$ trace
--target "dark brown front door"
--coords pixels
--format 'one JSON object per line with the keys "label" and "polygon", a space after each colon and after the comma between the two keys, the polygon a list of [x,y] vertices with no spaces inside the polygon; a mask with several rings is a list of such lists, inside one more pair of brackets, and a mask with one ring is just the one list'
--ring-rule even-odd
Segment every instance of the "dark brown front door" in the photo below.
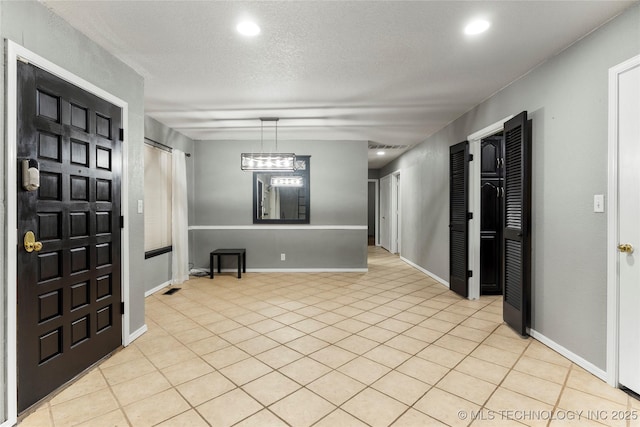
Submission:
{"label": "dark brown front door", "polygon": [[[121,144],[120,139],[121,109],[34,66],[18,62],[18,177],[17,182],[18,206],[17,325],[18,411],[23,411],[121,345],[122,340],[121,295],[121,232],[120,228]],[[39,163],[40,188],[29,192],[23,187],[22,162],[25,158]],[[23,244],[23,237],[31,230],[43,248],[28,253]]]}

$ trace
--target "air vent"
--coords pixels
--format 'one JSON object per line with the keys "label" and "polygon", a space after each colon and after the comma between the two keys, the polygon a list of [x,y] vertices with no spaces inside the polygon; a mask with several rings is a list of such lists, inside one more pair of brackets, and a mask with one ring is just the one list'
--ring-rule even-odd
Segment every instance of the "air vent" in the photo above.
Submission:
{"label": "air vent", "polygon": [[393,145],[381,144],[369,141],[368,148],[370,150],[401,150],[409,148],[409,145]]}

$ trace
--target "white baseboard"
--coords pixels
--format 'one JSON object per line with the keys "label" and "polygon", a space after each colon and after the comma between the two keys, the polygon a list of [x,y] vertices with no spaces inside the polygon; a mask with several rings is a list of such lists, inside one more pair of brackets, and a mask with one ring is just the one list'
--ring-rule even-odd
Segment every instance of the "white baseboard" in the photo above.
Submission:
{"label": "white baseboard", "polygon": [[404,262],[415,268],[434,279],[448,288],[450,288],[449,282],[432,273],[420,266],[405,258],[401,256],[400,255],[400,259]]}
{"label": "white baseboard", "polygon": [[163,283],[157,286],[152,289],[145,292],[145,298],[157,292],[170,285],[171,285],[171,280],[168,281]]}
{"label": "white baseboard", "polygon": [[539,341],[560,354],[597,377],[606,382],[608,378],[606,372],[585,359],[569,350],[542,334],[530,328],[529,332],[530,336]]}
{"label": "white baseboard", "polygon": [[[253,268],[251,269],[247,269],[246,273],[300,273],[333,272],[338,272],[347,273],[351,272],[364,273],[368,272],[368,268]],[[224,269],[224,267],[221,271],[226,273],[231,272],[237,272],[237,268],[231,269]],[[199,271],[205,271],[209,274],[210,269],[204,269],[200,268]]]}
{"label": "white baseboard", "polygon": [[131,344],[134,340],[138,338],[146,332],[148,328],[146,324],[145,324],[137,330],[130,334],[127,343],[127,345]]}

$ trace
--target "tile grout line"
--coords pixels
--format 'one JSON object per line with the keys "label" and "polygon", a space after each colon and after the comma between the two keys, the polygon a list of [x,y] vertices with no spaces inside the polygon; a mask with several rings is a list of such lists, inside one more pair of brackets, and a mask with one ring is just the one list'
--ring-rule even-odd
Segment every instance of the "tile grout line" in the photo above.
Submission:
{"label": "tile grout line", "polygon": [[[360,417],[342,408],[345,404],[370,389],[407,407],[390,424],[395,423],[412,408],[428,417],[434,417],[417,409],[413,406],[422,399],[439,384],[477,349],[493,336],[506,336],[497,332],[503,324],[498,324],[489,331],[484,328],[462,325],[470,319],[494,323],[487,318],[497,314],[494,310],[495,300],[476,308],[465,304],[465,300],[449,294],[447,288],[438,293],[440,285],[435,282],[427,284],[415,273],[394,272],[378,277],[381,270],[395,269],[395,259],[385,260],[363,275],[314,274],[303,281],[286,274],[278,274],[266,281],[257,281],[256,287],[243,291],[237,291],[230,281],[223,281],[217,292],[211,292],[202,286],[204,279],[195,281],[187,290],[191,291],[173,306],[166,300],[155,297],[148,313],[152,328],[175,340],[193,355],[162,368],[151,358],[164,350],[145,353],[134,343],[141,356],[168,382],[169,388],[130,403],[131,405],[171,389],[176,391],[188,405],[189,409],[159,422],[163,423],[193,409],[207,424],[211,424],[179,390],[179,386],[201,378],[203,374],[174,385],[164,371],[187,360],[198,360],[232,383],[234,388],[198,404],[199,406],[239,389],[262,407],[233,424],[239,424],[265,410],[287,425],[292,425],[270,409],[275,404],[304,389],[327,402],[334,408],[312,423],[318,424],[335,412],[340,410],[366,424]],[[342,374],[364,386],[338,406],[311,389],[309,385],[334,372]],[[257,400],[243,387],[272,373],[277,373],[296,384],[296,390],[267,405]],[[429,387],[410,405],[372,386],[393,372],[411,377]],[[450,367],[417,355],[429,348],[436,347],[459,353],[438,343],[446,336],[475,343],[471,350],[461,354],[463,358]],[[415,357],[445,367],[447,372],[432,385],[396,369]],[[386,372],[368,384],[338,370],[358,358],[383,366]],[[253,360],[268,366],[269,371],[241,384],[236,382],[221,371],[245,360]],[[299,382],[280,370],[305,359],[318,363],[329,370],[311,381]],[[296,353],[300,357],[276,368],[258,358],[262,354],[275,349],[285,349]],[[217,368],[204,358],[227,348],[241,351],[247,357]],[[334,367],[311,356],[331,347],[353,355],[351,359]],[[336,344],[354,336],[368,340],[375,345],[361,354]],[[388,347],[408,356],[399,364],[388,359],[374,359],[371,351]],[[225,343],[224,347],[200,354],[191,349],[192,345],[215,337]],[[404,334],[417,327],[422,327],[441,335],[429,342]],[[399,336],[418,341],[423,345],[417,350],[408,351],[407,346],[395,347],[387,344]],[[275,342],[275,347],[256,350],[239,346],[255,338],[263,338]],[[303,335],[282,342],[266,335],[285,328],[291,328]],[[485,406],[525,354],[532,342],[529,342],[481,407]],[[349,335],[337,340],[318,337],[312,334],[330,327]],[[178,337],[197,328],[205,329],[208,336],[189,342],[182,342]],[[451,333],[461,327],[488,334],[480,341]],[[453,325],[446,332],[422,326],[423,321],[433,319]],[[268,319],[283,325],[273,330],[262,332],[251,327]],[[209,315],[218,315],[221,319],[206,323],[195,319],[188,314],[190,307],[195,307],[203,320]],[[287,345],[305,338],[310,338],[322,342],[322,348],[307,347],[306,343],[296,347]],[[374,326],[392,334],[387,338],[384,334],[372,339],[360,334]],[[126,421],[132,424],[104,373],[99,370]],[[299,329],[294,325],[311,319],[324,325],[318,329]],[[256,336],[236,341],[231,333],[245,329],[255,332]],[[323,314],[334,314],[344,318],[330,323],[316,319]],[[274,318],[294,313],[302,318],[284,323]],[[361,322],[364,326],[361,330],[345,322],[345,330],[335,324],[351,320]],[[319,283],[319,292],[307,291],[304,287],[309,280]],[[164,309],[177,319],[169,323],[162,316]],[[377,319],[372,315],[367,322],[357,317],[367,314],[385,317]],[[556,403],[556,407],[567,383],[571,365]],[[252,313],[264,316],[262,320],[250,321]],[[199,302],[206,298],[216,298],[215,303],[205,304]],[[54,424],[52,405],[47,401],[49,416]],[[223,330],[216,332],[208,327],[219,323]],[[446,320],[434,317],[444,313],[453,316]],[[421,304],[432,300],[438,308]],[[260,309],[249,308],[250,305],[261,307],[261,303],[268,305]],[[227,330],[222,322],[231,322],[227,326],[237,326]],[[375,310],[388,306],[387,313]],[[423,312],[409,311],[423,306]],[[492,348],[505,351],[491,344],[485,344]],[[487,313],[486,317],[475,317],[480,313]],[[395,320],[383,326],[378,325],[389,320]],[[260,312],[269,310],[273,314],[267,315]],[[245,321],[237,321],[244,316],[248,316]],[[409,326],[403,329],[394,325]],[[333,308],[323,308],[335,304]]]}
{"label": "tile grout line", "polygon": [[[573,364],[572,362],[568,369],[563,382],[560,392],[557,397],[552,410],[552,414],[555,414],[558,408],[560,401],[567,386],[568,381],[570,376],[573,369]],[[552,420],[547,421],[547,426],[550,426]]]}

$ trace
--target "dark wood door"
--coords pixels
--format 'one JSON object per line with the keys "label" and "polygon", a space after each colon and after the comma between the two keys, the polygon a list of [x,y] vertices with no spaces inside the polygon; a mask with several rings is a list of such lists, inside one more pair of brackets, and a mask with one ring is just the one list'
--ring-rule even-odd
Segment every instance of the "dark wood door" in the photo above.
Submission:
{"label": "dark wood door", "polygon": [[469,155],[468,140],[450,147],[450,204],[449,208],[450,217],[449,232],[450,254],[450,289],[464,297],[468,297],[468,222],[469,218],[468,211],[468,167]]}
{"label": "dark wood door", "polygon": [[531,256],[531,123],[527,119],[526,110],[505,123],[504,130],[505,145],[504,158],[504,172],[505,176],[503,204],[504,223],[503,234],[503,267],[502,271],[504,284],[503,311],[503,317],[505,322],[521,335],[525,336],[530,317]]}
{"label": "dark wood door", "polygon": [[[26,159],[38,160],[40,173],[40,188],[35,191],[25,191],[20,172],[17,180],[18,206],[17,325],[18,411],[23,411],[121,345],[122,340],[120,251],[121,247],[120,213],[121,157],[120,127],[122,114],[119,108],[34,66],[18,62],[18,171],[22,170],[21,160]],[[31,230],[42,244],[42,250],[28,252],[22,243],[23,235]]]}
{"label": "dark wood door", "polygon": [[502,214],[501,203],[503,191],[502,163],[503,139],[501,134],[486,138],[481,141],[481,183],[480,194],[481,198],[480,221],[481,226],[480,235],[480,278],[481,294],[502,295],[501,273],[502,243]]}

